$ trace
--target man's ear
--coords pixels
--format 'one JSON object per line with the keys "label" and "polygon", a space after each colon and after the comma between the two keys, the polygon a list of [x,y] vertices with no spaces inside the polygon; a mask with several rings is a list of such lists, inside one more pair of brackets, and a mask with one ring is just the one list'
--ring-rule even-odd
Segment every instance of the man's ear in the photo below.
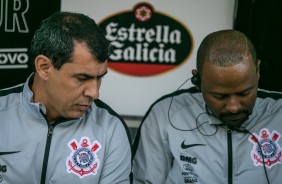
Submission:
{"label": "man's ear", "polygon": [[35,59],[35,68],[37,73],[40,77],[41,78],[44,80],[48,79],[50,70],[52,68],[52,64],[51,60],[47,57],[43,55],[38,55]]}
{"label": "man's ear", "polygon": [[201,81],[200,76],[197,70],[195,69],[192,70],[192,74],[193,76],[191,78],[191,83],[196,86],[196,88],[200,91],[201,91],[200,86],[201,88]]}
{"label": "man's ear", "polygon": [[258,58],[257,64],[256,68],[257,66],[257,72],[256,70],[258,79],[259,81],[260,76],[260,69],[261,59],[260,61]]}

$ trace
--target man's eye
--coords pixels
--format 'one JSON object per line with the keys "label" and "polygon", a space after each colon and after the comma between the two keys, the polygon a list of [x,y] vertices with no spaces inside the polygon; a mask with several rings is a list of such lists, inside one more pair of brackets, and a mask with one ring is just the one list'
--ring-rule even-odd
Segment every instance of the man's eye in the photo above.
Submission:
{"label": "man's eye", "polygon": [[214,96],[213,94],[213,97],[220,100],[225,98],[227,96],[225,95],[219,95],[215,94]]}
{"label": "man's eye", "polygon": [[249,92],[245,92],[243,93],[239,93],[238,96],[245,97],[243,96],[247,96],[251,93]]}
{"label": "man's eye", "polygon": [[82,82],[87,80],[88,78],[81,77],[77,77],[78,80]]}

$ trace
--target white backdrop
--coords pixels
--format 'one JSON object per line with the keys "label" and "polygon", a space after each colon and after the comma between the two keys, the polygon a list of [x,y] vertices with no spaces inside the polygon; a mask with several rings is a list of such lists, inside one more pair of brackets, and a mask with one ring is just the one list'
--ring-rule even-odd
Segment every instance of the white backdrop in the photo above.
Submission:
{"label": "white backdrop", "polygon": [[[147,1],[129,0],[62,0],[61,11],[73,11],[83,13],[93,18],[97,23],[110,15],[131,9],[140,2],[147,2],[151,4],[156,11],[164,13],[176,19],[187,27],[192,35],[193,43],[192,53],[185,63],[175,69],[160,75],[141,77],[131,76],[116,72],[110,69],[107,75],[103,80],[100,93],[100,99],[104,101],[109,105],[117,112],[122,115],[129,116],[139,117],[143,116],[151,104],[160,97],[175,90],[187,79],[191,77],[191,70],[195,68],[196,51],[202,39],[208,34],[214,31],[224,29],[229,29],[233,27],[234,18],[235,0],[151,0]],[[187,88],[191,86],[190,81],[183,87]]]}

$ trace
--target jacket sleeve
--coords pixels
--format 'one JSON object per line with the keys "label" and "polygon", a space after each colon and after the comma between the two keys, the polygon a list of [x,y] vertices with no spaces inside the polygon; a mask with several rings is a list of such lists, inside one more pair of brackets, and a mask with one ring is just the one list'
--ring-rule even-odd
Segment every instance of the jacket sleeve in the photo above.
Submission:
{"label": "jacket sleeve", "polygon": [[109,139],[108,140],[108,146],[106,151],[105,160],[102,170],[102,173],[100,179],[99,184],[130,184],[131,164],[132,155],[131,150],[131,146],[128,129],[124,123],[117,123],[113,129],[109,129],[107,130]]}
{"label": "jacket sleeve", "polygon": [[133,147],[137,151],[134,151],[133,166],[133,178],[134,184],[145,183],[164,184],[169,171],[171,167],[172,157],[170,153],[168,144],[166,136],[166,126],[164,122],[165,118],[167,115],[159,111],[158,114],[153,108],[152,111],[148,113],[148,115],[142,123],[136,136],[135,141]]}

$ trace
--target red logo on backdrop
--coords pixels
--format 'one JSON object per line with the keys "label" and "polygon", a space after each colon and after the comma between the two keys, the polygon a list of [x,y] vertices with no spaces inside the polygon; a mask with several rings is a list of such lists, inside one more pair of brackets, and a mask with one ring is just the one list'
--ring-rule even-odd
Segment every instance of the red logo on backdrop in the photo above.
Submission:
{"label": "red logo on backdrop", "polygon": [[134,13],[135,13],[135,16],[138,21],[148,21],[152,16],[152,10],[149,6],[145,5],[141,5],[137,6],[137,7]]}
{"label": "red logo on backdrop", "polygon": [[106,31],[106,36],[111,42],[114,49],[109,61],[109,68],[121,73],[134,76],[150,76],[160,74],[177,68],[187,60],[192,50],[192,38],[187,28],[180,22],[168,15],[154,10],[153,6],[147,3],[139,3],[131,10],[118,13],[108,17],[100,22],[98,25]]}

